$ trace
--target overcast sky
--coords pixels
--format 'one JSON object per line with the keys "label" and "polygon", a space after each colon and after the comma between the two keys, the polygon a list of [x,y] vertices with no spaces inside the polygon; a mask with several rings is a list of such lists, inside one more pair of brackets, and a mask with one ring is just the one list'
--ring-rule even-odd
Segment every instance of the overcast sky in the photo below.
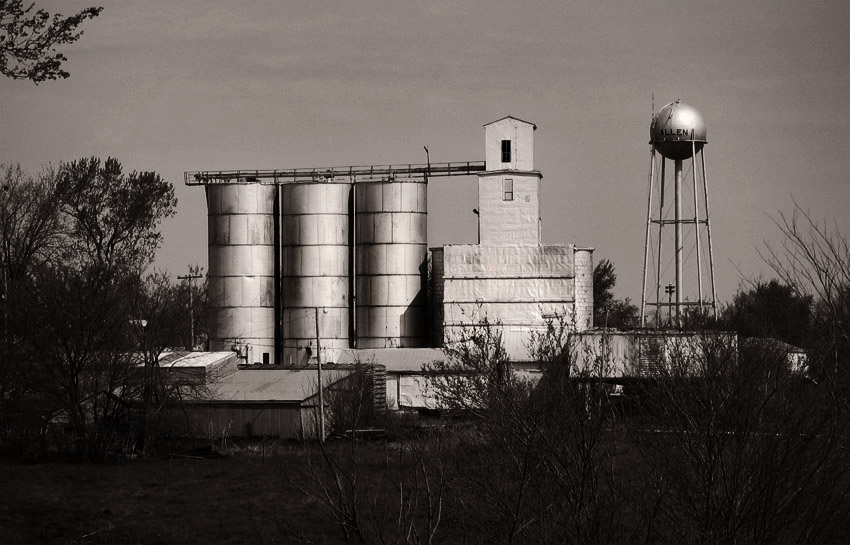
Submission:
{"label": "overcast sky", "polygon": [[[117,157],[128,170],[156,170],[177,187],[178,215],[163,226],[165,241],[155,265],[181,275],[189,264],[206,265],[206,212],[202,188],[183,186],[184,170],[282,168],[424,162],[427,144],[433,162],[484,160],[483,124],[510,114],[535,123],[535,167],[543,172],[543,241],[596,247],[596,259],[611,258],[619,275],[617,294],[640,300],[652,97],[657,107],[678,98],[701,111],[709,128],[706,153],[719,298],[729,300],[743,278],[771,276],[756,254],[763,242],[779,240],[769,216],[792,211],[794,200],[815,216],[850,231],[850,3],[846,1],[699,1],[379,2],[149,0],[105,2],[102,16],[85,23],[82,40],[67,49],[69,80],[35,84],[0,79],[0,163],[20,163],[29,170],[86,156]],[[429,245],[476,242],[476,179],[442,177],[429,186]],[[67,15],[95,3],[72,0],[37,1],[38,5]]]}

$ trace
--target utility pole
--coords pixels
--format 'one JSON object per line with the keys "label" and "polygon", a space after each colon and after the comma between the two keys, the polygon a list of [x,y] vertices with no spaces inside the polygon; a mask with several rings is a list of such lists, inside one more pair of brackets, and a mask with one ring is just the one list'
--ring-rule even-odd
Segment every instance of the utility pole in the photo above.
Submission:
{"label": "utility pole", "polygon": [[319,308],[315,307],[315,314],[316,340],[316,355],[317,365],[318,387],[319,420],[320,428],[319,430],[320,434],[319,441],[323,443],[325,436],[325,422],[323,396],[322,371],[320,337],[319,314]]}
{"label": "utility pole", "polygon": [[[9,261],[8,259],[9,253],[8,249],[4,243],[3,262],[2,261],[3,272],[3,345],[2,349],[3,353],[3,359],[2,363],[5,367],[8,363],[9,355],[9,294],[8,275]],[[6,207],[4,204],[3,211],[3,224],[5,232],[6,218]],[[5,193],[9,193],[9,185],[3,185],[1,190]]]}
{"label": "utility pole", "polygon": [[178,276],[178,280],[187,280],[189,289],[189,313],[190,335],[189,351],[194,351],[194,342],[195,338],[194,331],[193,302],[193,290],[194,280],[203,277],[203,275],[197,274],[191,274],[191,267],[189,275]]}
{"label": "utility pole", "polygon": [[[676,288],[673,284],[669,284],[665,286],[665,292],[668,296],[668,326],[672,326],[672,295],[676,292]],[[678,321],[678,310],[677,312],[677,323]]]}

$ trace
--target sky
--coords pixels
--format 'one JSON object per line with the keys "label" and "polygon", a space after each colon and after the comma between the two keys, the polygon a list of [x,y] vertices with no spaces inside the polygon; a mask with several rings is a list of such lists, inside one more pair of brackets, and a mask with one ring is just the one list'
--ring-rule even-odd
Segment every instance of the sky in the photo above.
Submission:
{"label": "sky", "polygon": [[[65,51],[70,79],[39,84],[0,78],[0,163],[18,163],[30,171],[85,157],[116,157],[128,171],[156,171],[176,186],[177,214],[162,225],[164,240],[154,265],[176,276],[195,263],[207,267],[206,209],[202,187],[183,185],[184,170],[266,169],[426,162],[423,146],[429,146],[431,162],[484,160],[484,124],[509,115],[536,123],[535,166],[543,175],[541,211],[544,243],[574,243],[595,248],[595,259],[609,258],[617,268],[617,295],[640,302],[649,161],[648,133],[653,107],[679,99],[701,111],[708,128],[706,159],[718,300],[729,301],[743,281],[773,276],[759,256],[759,248],[782,241],[773,219],[792,212],[795,202],[817,219],[850,230],[850,1],[783,0],[455,2],[442,0],[379,2],[173,0],[105,1],[101,16],[83,24],[84,36]],[[429,246],[476,242],[476,178],[434,178],[429,185]],[[68,15],[96,3],[76,0],[37,0],[37,6]]]}

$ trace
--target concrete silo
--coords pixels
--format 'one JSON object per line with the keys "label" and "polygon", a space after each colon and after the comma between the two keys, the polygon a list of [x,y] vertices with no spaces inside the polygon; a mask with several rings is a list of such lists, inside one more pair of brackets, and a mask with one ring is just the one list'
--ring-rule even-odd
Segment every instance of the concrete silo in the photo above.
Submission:
{"label": "concrete silo", "polygon": [[275,357],[275,209],[276,186],[256,183],[223,183],[206,185],[208,211],[209,297],[212,319],[210,338],[210,351],[229,350],[236,347],[248,361],[273,361]]}
{"label": "concrete silo", "polygon": [[323,361],[335,361],[339,350],[349,348],[350,314],[350,250],[351,242],[349,230],[351,183],[320,182],[292,183],[280,186],[282,215],[282,257],[281,280],[283,351],[283,362],[288,364],[302,362],[315,355],[318,316]]}
{"label": "concrete silo", "polygon": [[355,188],[356,247],[355,252],[356,320],[356,348],[425,347],[428,341],[426,287],[427,221],[427,183],[420,179],[390,180],[357,182]]}

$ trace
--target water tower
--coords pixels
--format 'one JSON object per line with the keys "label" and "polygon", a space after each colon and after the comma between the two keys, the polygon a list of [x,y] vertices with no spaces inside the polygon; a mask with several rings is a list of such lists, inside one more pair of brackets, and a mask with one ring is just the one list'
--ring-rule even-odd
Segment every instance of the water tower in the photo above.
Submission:
{"label": "water tower", "polygon": [[[651,162],[650,166],[641,309],[641,325],[646,326],[647,307],[655,307],[655,327],[682,327],[685,314],[694,309],[704,312],[710,310],[716,318],[717,311],[704,147],[706,143],[706,126],[700,113],[692,107],[677,100],[666,105],[653,115],[650,130]],[[707,274],[710,284],[710,297],[706,296],[703,284]],[[654,277],[654,292],[646,293],[650,277]],[[670,173],[669,162],[673,167]]]}

